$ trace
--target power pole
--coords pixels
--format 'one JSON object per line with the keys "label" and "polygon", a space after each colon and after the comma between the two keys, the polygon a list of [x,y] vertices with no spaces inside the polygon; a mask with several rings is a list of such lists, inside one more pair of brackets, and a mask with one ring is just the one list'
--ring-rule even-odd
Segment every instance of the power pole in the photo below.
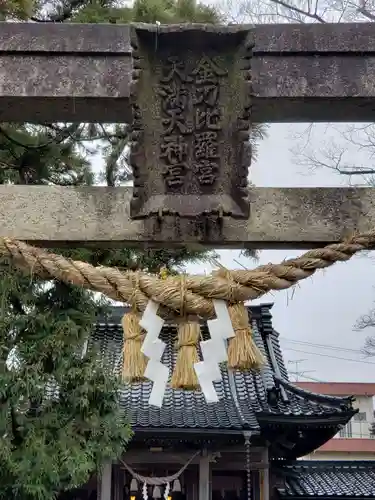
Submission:
{"label": "power pole", "polygon": [[287,365],[291,364],[295,365],[295,369],[294,371],[290,371],[288,370],[290,374],[295,376],[295,382],[298,382],[301,376],[302,377],[308,373],[312,373],[316,371],[317,370],[300,370],[299,368],[300,364],[308,360],[305,359],[299,359],[295,360],[289,360]]}

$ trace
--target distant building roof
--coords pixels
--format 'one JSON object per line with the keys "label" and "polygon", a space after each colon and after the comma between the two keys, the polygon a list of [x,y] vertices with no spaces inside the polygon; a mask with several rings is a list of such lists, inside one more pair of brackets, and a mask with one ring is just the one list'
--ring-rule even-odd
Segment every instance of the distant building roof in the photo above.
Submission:
{"label": "distant building roof", "polygon": [[313,392],[317,392],[323,394],[338,396],[370,396],[370,397],[375,395],[375,383],[367,383],[353,382],[349,383],[343,382],[295,382],[295,385],[302,388]]}
{"label": "distant building roof", "polygon": [[375,459],[375,439],[371,438],[355,438],[337,438],[330,440],[325,443],[315,451],[323,452],[350,453],[369,453],[374,454]]}
{"label": "distant building roof", "polygon": [[[128,414],[134,430],[162,430],[197,431],[236,432],[241,435],[244,430],[251,430],[257,432],[272,428],[273,435],[280,433],[280,425],[288,424],[303,430],[296,432],[297,439],[304,443],[303,450],[298,451],[298,456],[313,450],[332,437],[338,430],[339,426],[345,424],[355,412],[350,398],[341,398],[311,393],[295,386],[289,382],[277,334],[272,327],[270,308],[271,304],[249,307],[252,319],[253,338],[266,359],[266,364],[260,372],[246,372],[232,371],[222,368],[222,381],[214,384],[221,400],[214,404],[207,404],[203,394],[199,391],[190,392],[167,388],[162,408],[150,407],[148,401],[153,382],[147,381],[124,386],[121,392],[120,403],[122,407]],[[127,311],[123,308],[113,308],[111,317],[97,320],[90,345],[95,345],[110,365],[114,366],[121,355],[123,343],[123,334],[120,317]],[[175,341],[177,333],[175,326],[165,326],[160,337],[166,344],[162,362],[172,371],[176,360]],[[205,325],[202,329],[203,339],[209,336]],[[314,425],[314,435],[309,446],[309,435]]]}
{"label": "distant building roof", "polygon": [[303,499],[317,497],[321,499],[328,498],[375,498],[375,461],[298,461],[289,465],[282,465],[280,468],[280,473],[284,478],[284,486],[276,488],[281,498],[296,498]]}

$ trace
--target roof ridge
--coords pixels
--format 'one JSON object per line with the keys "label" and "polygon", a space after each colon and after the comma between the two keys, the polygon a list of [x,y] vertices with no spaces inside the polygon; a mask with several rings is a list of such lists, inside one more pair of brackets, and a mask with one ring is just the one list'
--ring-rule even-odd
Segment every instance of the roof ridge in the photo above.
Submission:
{"label": "roof ridge", "polygon": [[275,374],[274,376],[277,381],[283,386],[293,393],[305,398],[308,397],[308,399],[312,400],[333,406],[343,406],[341,405],[349,406],[356,399],[352,396],[341,397],[322,394],[312,392],[301,388],[296,386],[290,382],[280,377]]}
{"label": "roof ridge", "polygon": [[244,425],[247,425],[248,423],[243,413],[239,402],[237,390],[233,372],[232,372],[228,370],[228,378],[230,391],[232,395],[233,401],[239,417]]}
{"label": "roof ridge", "polygon": [[323,460],[325,461],[317,460],[297,460],[292,463],[290,462],[282,464],[284,467],[295,468],[307,468],[305,469],[313,468],[320,469],[335,468],[339,469],[342,468],[351,468],[355,469],[362,466],[368,466],[375,469],[375,460]]}

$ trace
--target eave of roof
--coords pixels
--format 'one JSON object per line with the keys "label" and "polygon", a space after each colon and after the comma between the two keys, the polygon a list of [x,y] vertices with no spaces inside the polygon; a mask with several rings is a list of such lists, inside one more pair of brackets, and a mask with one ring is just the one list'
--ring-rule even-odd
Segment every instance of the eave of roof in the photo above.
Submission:
{"label": "eave of roof", "polygon": [[316,418],[308,417],[299,417],[295,418],[285,417],[275,417],[272,421],[267,414],[263,417],[257,416],[261,428],[262,434],[270,444],[270,454],[274,457],[283,457],[287,459],[294,459],[305,456],[313,452],[325,443],[333,438],[350,417],[350,415],[336,416]]}
{"label": "eave of roof", "polygon": [[292,463],[284,463],[275,461],[272,466],[275,471],[279,476],[284,478],[284,486],[277,488],[278,495],[284,499],[289,498],[300,499],[310,499],[315,497],[324,498],[343,498],[347,499],[356,498],[375,498],[375,461],[299,461]]}
{"label": "eave of roof", "polygon": [[[217,449],[219,450],[229,444],[234,445],[244,445],[245,434],[250,431],[226,429],[225,431],[217,428],[209,429],[177,428],[148,428],[132,427],[134,433],[133,437],[127,448],[139,449],[144,447],[159,446],[176,449],[190,447],[194,448],[199,447],[206,447],[213,450]],[[251,441],[253,446],[264,446],[264,441],[259,432],[251,431]]]}
{"label": "eave of roof", "polygon": [[348,410],[349,411],[340,414],[322,415],[272,415],[268,413],[257,413],[257,419],[261,426],[262,427],[268,424],[280,424],[292,426],[298,426],[308,428],[308,427],[335,426],[345,425],[359,410]]}

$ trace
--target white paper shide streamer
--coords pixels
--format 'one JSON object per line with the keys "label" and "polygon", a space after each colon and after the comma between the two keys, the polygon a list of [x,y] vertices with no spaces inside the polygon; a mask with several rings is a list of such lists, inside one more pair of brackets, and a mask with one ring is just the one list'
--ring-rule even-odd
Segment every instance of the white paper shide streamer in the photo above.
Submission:
{"label": "white paper shide streamer", "polygon": [[219,399],[213,383],[222,380],[219,363],[227,361],[228,358],[226,340],[235,336],[235,334],[227,307],[226,301],[221,300],[213,300],[213,303],[216,315],[216,319],[207,321],[207,325],[210,333],[210,340],[200,342],[200,345],[203,357],[203,361],[194,364],[194,368],[203,393],[207,402],[212,403],[218,402]]}
{"label": "white paper shide streamer", "polygon": [[142,490],[142,494],[143,500],[148,500],[148,488],[146,482],[144,482],[143,485]]}
{"label": "white paper shide streamer", "polygon": [[168,500],[168,498],[170,491],[170,485],[169,481],[166,485],[164,492],[164,495],[163,496],[165,500]]}
{"label": "white paper shide streamer", "polygon": [[169,369],[160,362],[165,348],[165,343],[158,338],[164,324],[164,320],[157,315],[158,304],[150,300],[147,305],[143,315],[140,321],[140,326],[147,332],[141,348],[142,352],[149,360],[144,373],[145,377],[152,381],[153,385],[149,400],[149,404],[161,408],[169,376]]}

